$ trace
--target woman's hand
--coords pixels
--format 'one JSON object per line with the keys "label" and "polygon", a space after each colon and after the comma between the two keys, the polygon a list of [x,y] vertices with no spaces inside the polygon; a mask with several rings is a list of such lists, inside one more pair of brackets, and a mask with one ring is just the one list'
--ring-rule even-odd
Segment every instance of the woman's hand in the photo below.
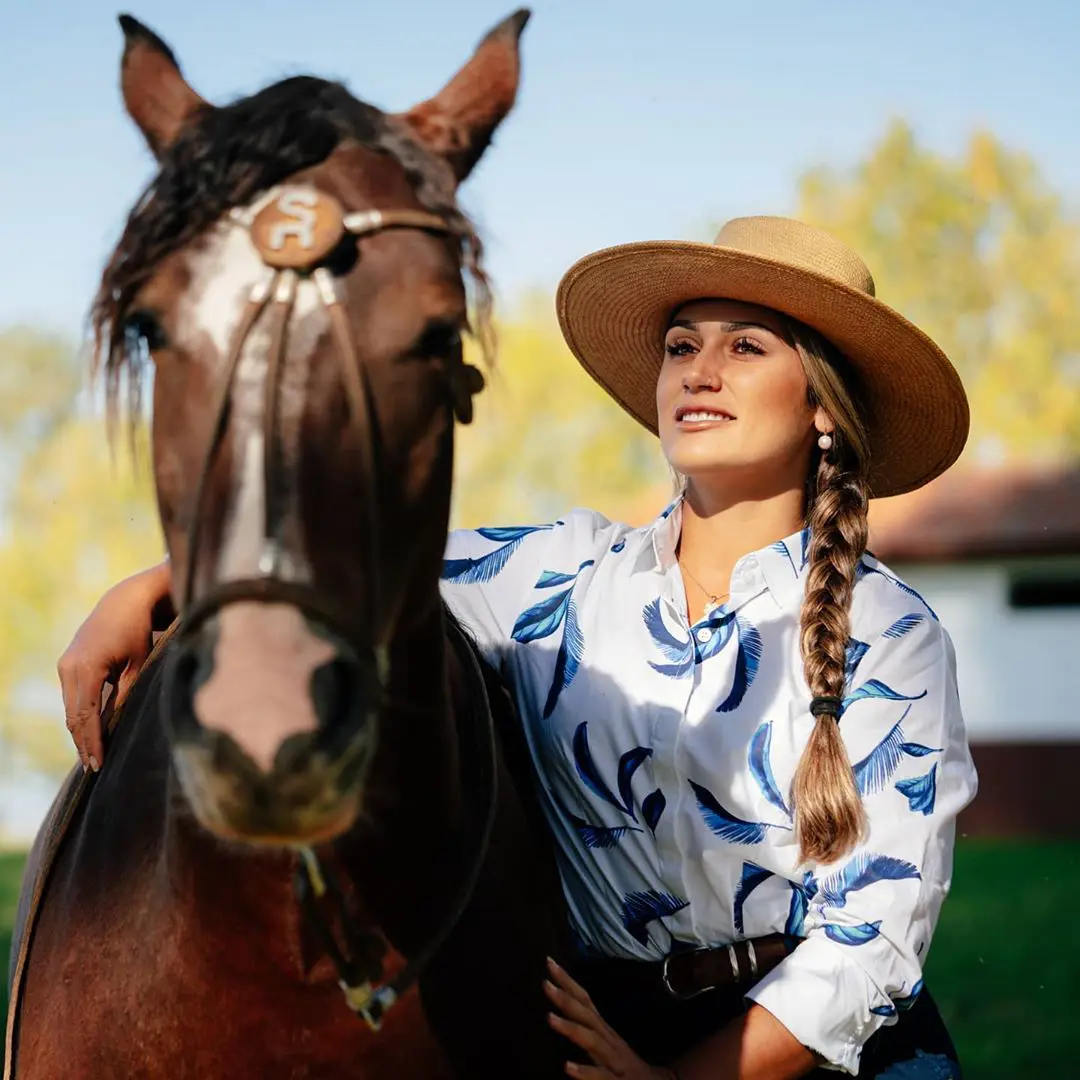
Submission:
{"label": "woman's hand", "polygon": [[125,696],[151,649],[152,615],[154,609],[168,593],[170,580],[167,561],[124,580],[106,592],[79,629],[58,663],[67,727],[71,734],[84,769],[99,770],[104,759],[101,720],[101,703],[105,682],[113,683],[118,698]]}
{"label": "woman's hand", "polygon": [[625,1041],[603,1020],[586,991],[569,976],[562,968],[549,958],[548,965],[552,981],[544,980],[544,990],[550,1000],[565,1016],[549,1013],[549,1021],[552,1027],[587,1052],[595,1064],[591,1066],[567,1063],[566,1070],[569,1075],[584,1080],[672,1080],[675,1075],[669,1068],[651,1066],[638,1057]]}

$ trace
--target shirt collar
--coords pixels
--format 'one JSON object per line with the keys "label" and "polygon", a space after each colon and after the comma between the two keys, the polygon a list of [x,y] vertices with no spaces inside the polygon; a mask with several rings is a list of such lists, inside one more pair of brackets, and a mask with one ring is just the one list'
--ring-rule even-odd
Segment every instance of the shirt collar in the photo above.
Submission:
{"label": "shirt collar", "polygon": [[[777,542],[741,557],[733,568],[730,603],[736,606],[767,589],[781,608],[797,607],[803,598],[810,530],[805,528]],[[644,530],[646,534],[635,566],[636,570],[665,572],[676,565],[676,550],[681,528],[683,499],[680,495]]]}

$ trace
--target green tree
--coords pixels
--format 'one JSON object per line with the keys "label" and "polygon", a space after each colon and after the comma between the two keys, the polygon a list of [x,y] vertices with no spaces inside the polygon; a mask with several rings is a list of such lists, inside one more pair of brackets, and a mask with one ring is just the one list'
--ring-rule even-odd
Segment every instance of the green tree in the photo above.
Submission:
{"label": "green tree", "polygon": [[972,404],[972,454],[1035,459],[1074,457],[1080,454],[1080,223],[1026,155],[1008,148],[988,132],[975,133],[961,152],[945,157],[919,144],[909,126],[896,120],[862,162],[845,171],[822,166],[807,173],[799,181],[797,215],[848,242],[863,256],[875,277],[878,295],[929,333],[945,349],[963,377]]}

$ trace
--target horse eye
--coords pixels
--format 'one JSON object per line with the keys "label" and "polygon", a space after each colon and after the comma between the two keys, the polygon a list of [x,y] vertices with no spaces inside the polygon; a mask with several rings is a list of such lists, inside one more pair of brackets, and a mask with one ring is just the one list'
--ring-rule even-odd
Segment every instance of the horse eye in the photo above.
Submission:
{"label": "horse eye", "polygon": [[130,314],[123,322],[123,334],[126,352],[131,360],[149,360],[152,353],[165,347],[167,343],[166,335],[157,318],[152,313],[145,311],[137,311]]}
{"label": "horse eye", "polygon": [[462,346],[461,327],[456,323],[437,321],[429,324],[418,339],[412,351],[416,357],[453,357],[460,353]]}

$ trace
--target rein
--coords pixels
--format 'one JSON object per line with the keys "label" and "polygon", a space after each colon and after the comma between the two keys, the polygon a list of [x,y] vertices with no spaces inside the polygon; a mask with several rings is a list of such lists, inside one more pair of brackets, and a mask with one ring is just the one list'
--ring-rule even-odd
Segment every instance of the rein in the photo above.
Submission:
{"label": "rein", "polygon": [[[391,980],[382,983],[385,940],[377,931],[357,932],[349,920],[340,890],[311,847],[299,849],[301,858],[294,875],[294,892],[305,915],[335,967],[347,1005],[377,1033],[386,1012],[414,984],[453,931],[471,901],[487,854],[494,825],[497,802],[497,750],[490,696],[473,646],[453,619],[445,620],[452,636],[454,650],[466,673],[468,699],[477,702],[468,725],[468,745],[461,734],[461,762],[480,761],[474,783],[465,787],[484,791],[480,832],[465,873],[447,913],[436,932]],[[328,897],[342,926],[344,944],[339,944],[317,901]]]}
{"label": "rein", "polygon": [[[378,510],[372,396],[365,366],[361,365],[337,281],[326,263],[349,235],[356,240],[390,229],[404,228],[454,236],[458,233],[443,217],[417,209],[397,209],[345,212],[335,198],[314,188],[287,185],[272,189],[251,206],[230,211],[231,224],[245,229],[271,273],[252,288],[230,347],[214,405],[214,424],[198,477],[189,528],[178,638],[187,637],[227,605],[237,602],[285,603],[326,625],[370,655],[383,688],[389,671],[385,644],[378,639]],[[350,420],[357,432],[364,489],[362,510],[367,531],[367,587],[360,618],[344,610],[339,600],[304,583],[282,578],[281,514],[277,496],[278,404],[290,322],[300,282],[313,282],[335,339]],[[378,1032],[384,1015],[415,981],[454,929],[471,900],[488,850],[496,810],[497,761],[493,714],[483,674],[471,643],[452,619],[446,619],[456,653],[466,672],[469,696],[478,703],[471,716],[461,761],[481,761],[472,789],[485,792],[479,837],[449,911],[433,936],[390,981],[382,982],[386,942],[377,931],[358,932],[350,923],[339,887],[310,847],[301,848],[293,885],[299,905],[334,965],[348,1006]],[[234,385],[248,339],[263,318],[269,318],[270,342],[266,363],[263,415],[264,524],[258,575],[215,583],[203,595],[195,596],[201,521],[205,513],[209,479],[227,429]],[[485,385],[480,371],[458,360],[448,372],[451,408],[460,423],[470,422],[473,396]],[[322,898],[334,907],[345,940],[340,944],[318,903]]]}

